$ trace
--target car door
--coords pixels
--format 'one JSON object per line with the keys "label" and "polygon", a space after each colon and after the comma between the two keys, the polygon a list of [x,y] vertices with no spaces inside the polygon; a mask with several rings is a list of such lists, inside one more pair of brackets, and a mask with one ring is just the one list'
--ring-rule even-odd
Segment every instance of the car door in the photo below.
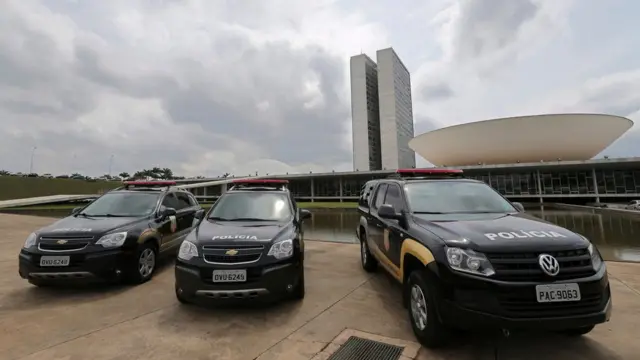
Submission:
{"label": "car door", "polygon": [[178,208],[180,205],[174,193],[170,192],[165,194],[160,207],[176,209],[177,214],[174,216],[170,216],[160,220],[159,228],[158,229],[162,236],[160,247],[160,251],[165,251],[175,246],[176,240],[178,237],[179,232],[178,221]]}
{"label": "car door", "polygon": [[[383,245],[381,249],[389,260],[398,268],[400,267],[401,251],[402,242],[404,238],[404,230],[400,221],[399,220],[381,219],[383,223]],[[406,208],[405,202],[402,196],[402,188],[397,184],[389,184],[385,195],[384,204],[392,205],[397,212],[405,212]]]}
{"label": "car door", "polygon": [[370,249],[380,250],[383,243],[383,236],[384,224],[377,213],[378,209],[383,203],[386,191],[388,185],[385,183],[381,183],[376,189],[375,195],[370,203],[370,213],[371,215],[367,223],[368,228],[367,231],[367,242]]}
{"label": "car door", "polygon": [[176,192],[177,201],[180,205],[180,209],[178,212],[179,217],[178,222],[178,230],[181,235],[190,231],[194,223],[195,213],[197,210],[196,203],[192,203],[192,202],[189,196],[186,192]]}

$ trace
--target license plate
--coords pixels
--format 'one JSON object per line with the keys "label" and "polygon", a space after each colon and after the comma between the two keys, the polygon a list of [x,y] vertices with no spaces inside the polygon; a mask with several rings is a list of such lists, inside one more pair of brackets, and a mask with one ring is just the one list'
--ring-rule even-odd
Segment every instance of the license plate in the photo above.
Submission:
{"label": "license plate", "polygon": [[213,282],[246,282],[246,270],[242,269],[243,270],[213,270]]}
{"label": "license plate", "polygon": [[70,257],[68,256],[42,256],[40,259],[40,266],[45,267],[60,267],[69,266],[70,261]]}
{"label": "license plate", "polygon": [[559,302],[581,301],[581,295],[579,285],[575,283],[569,283],[567,284],[561,284],[539,285],[536,286],[537,301],[540,303]]}

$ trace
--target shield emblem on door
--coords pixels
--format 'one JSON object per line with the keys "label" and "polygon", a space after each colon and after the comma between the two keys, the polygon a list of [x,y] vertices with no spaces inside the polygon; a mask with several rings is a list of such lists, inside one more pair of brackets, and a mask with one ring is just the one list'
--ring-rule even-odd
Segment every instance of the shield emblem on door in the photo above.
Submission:
{"label": "shield emblem on door", "polygon": [[169,217],[170,221],[170,229],[172,233],[177,231],[177,221],[175,216],[171,216]]}

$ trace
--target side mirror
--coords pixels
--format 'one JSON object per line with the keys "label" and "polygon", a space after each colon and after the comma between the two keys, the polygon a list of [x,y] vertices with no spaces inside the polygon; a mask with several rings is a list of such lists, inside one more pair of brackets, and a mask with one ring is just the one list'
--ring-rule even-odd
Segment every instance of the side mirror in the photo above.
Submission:
{"label": "side mirror", "polygon": [[158,218],[163,219],[167,218],[167,217],[176,215],[177,213],[175,209],[173,208],[165,207],[161,207],[159,211],[158,212]]}
{"label": "side mirror", "polygon": [[525,212],[524,206],[519,202],[512,202],[512,205],[516,208],[518,212]]}
{"label": "side mirror", "polygon": [[204,217],[205,211],[203,209],[199,209],[201,210],[196,211],[194,215],[195,219],[200,220]]}
{"label": "side mirror", "polygon": [[382,204],[378,209],[378,214],[381,218],[395,220],[399,220],[403,218],[402,214],[397,213],[393,205],[387,204]]}
{"label": "side mirror", "polygon": [[85,207],[83,206],[81,206],[79,207],[72,208],[74,209],[71,211],[72,216],[73,215],[77,213]]}
{"label": "side mirror", "polygon": [[301,220],[305,220],[311,218],[312,214],[309,210],[303,209],[301,209],[300,212],[300,216]]}

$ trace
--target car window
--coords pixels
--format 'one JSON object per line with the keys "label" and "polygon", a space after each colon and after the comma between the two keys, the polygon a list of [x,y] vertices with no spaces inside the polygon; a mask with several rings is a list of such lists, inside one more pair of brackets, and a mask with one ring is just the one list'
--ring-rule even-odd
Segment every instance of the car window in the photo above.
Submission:
{"label": "car window", "polygon": [[286,193],[243,192],[227,192],[221,196],[212,209],[209,215],[209,218],[232,221],[250,220],[263,221],[283,221],[288,219],[292,216],[293,211]]}
{"label": "car window", "polygon": [[160,193],[128,192],[112,192],[104,195],[93,202],[83,209],[81,213],[88,216],[129,216],[134,217],[150,215],[155,209],[160,196]]}
{"label": "car window", "polygon": [[172,208],[176,210],[181,210],[182,206],[176,197],[174,193],[168,193],[163,200],[162,205],[168,208]]}
{"label": "car window", "polygon": [[396,210],[400,210],[404,208],[404,203],[402,199],[400,191],[400,187],[396,185],[390,184],[388,187],[384,203],[387,204],[392,205]]}
{"label": "car window", "polygon": [[190,200],[188,195],[186,193],[178,192],[176,194],[177,199],[180,204],[181,208],[188,208],[193,206],[193,205]]}
{"label": "car window", "polygon": [[192,206],[199,206],[199,203],[195,197],[190,193],[187,194],[187,195]]}
{"label": "car window", "polygon": [[377,209],[381,206],[384,202],[385,193],[387,188],[387,184],[382,184],[378,187],[377,192],[375,198],[374,208]]}
{"label": "car window", "polygon": [[426,182],[412,182],[405,185],[405,192],[412,212],[418,213],[505,213],[518,211],[511,204],[486,184],[466,181],[428,181]]}

